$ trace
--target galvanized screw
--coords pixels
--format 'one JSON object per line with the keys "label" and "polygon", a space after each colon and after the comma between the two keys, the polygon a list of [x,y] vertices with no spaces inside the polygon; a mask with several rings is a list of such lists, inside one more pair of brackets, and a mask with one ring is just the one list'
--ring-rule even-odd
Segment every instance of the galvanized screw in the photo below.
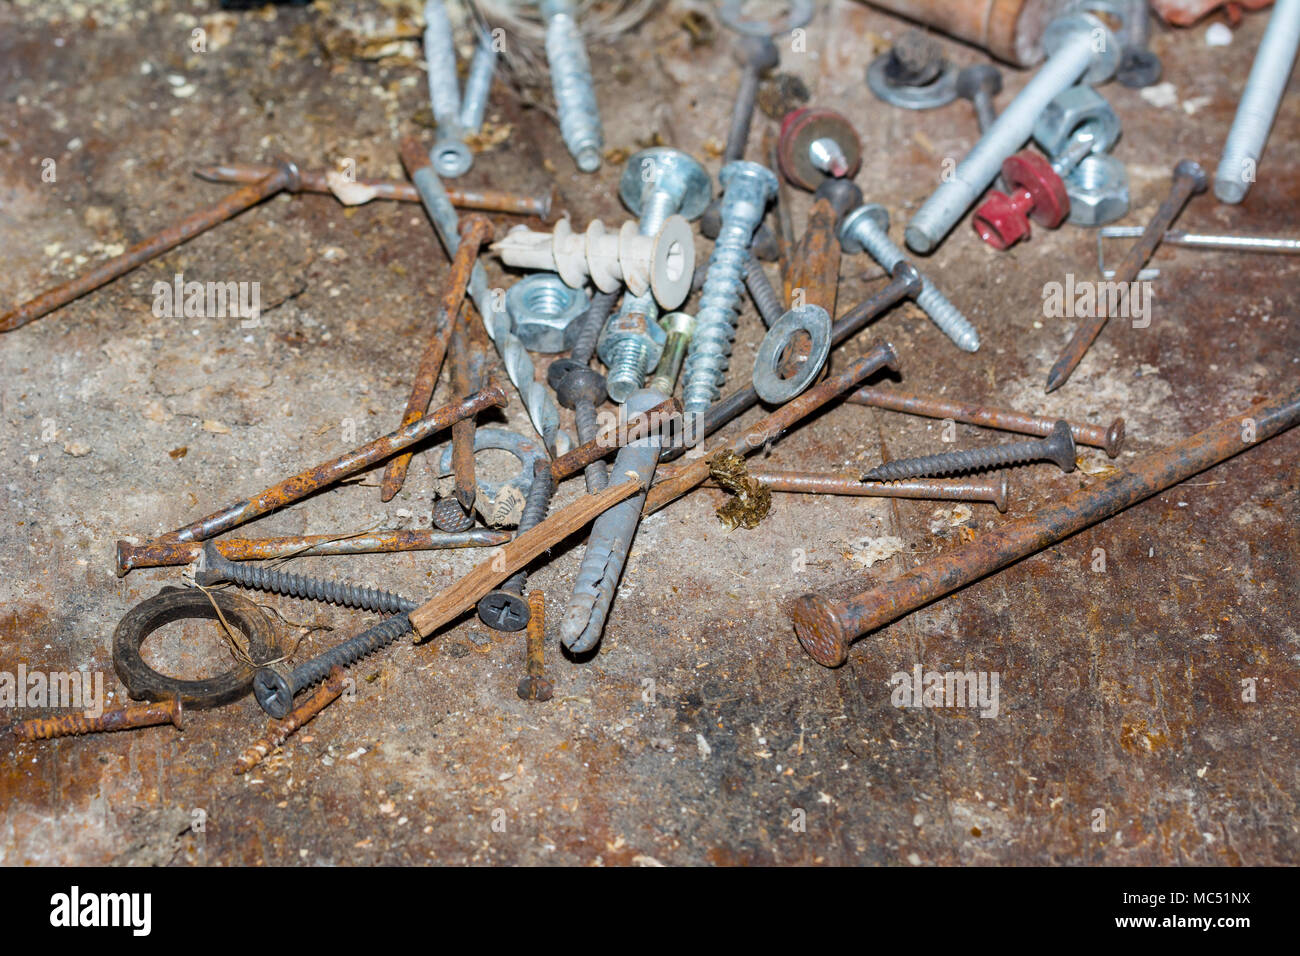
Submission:
{"label": "galvanized screw", "polygon": [[481,129],[497,63],[497,52],[490,36],[485,33],[479,36],[478,44],[470,64],[460,108],[460,125],[464,133],[478,133]]}
{"label": "galvanized screw", "polygon": [[960,473],[1041,460],[1051,460],[1067,474],[1075,469],[1076,448],[1069,423],[1063,420],[1057,422],[1049,436],[1041,440],[1017,442],[980,449],[961,451],[894,461],[882,464],[864,474],[863,481],[886,481]]}
{"label": "galvanized screw", "polygon": [[463,139],[459,82],[456,71],[456,57],[453,31],[443,0],[426,0],[424,42],[431,106],[437,126],[437,139],[429,158],[438,175],[450,178],[461,176],[471,168],[474,157]]}
{"label": "galvanized screw", "polygon": [[[626,401],[627,397],[642,386],[647,370],[658,363],[666,340],[665,333],[657,321],[657,314],[649,315],[629,307],[626,299],[623,307],[606,325],[598,344],[598,352],[609,371],[605,382],[610,399],[620,404]],[[630,297],[638,304],[645,297]]]}
{"label": "galvanized screw", "polygon": [[1300,42],[1300,0],[1278,0],[1261,43],[1244,90],[1215,175],[1215,194],[1221,202],[1233,204],[1242,202],[1255,179],[1259,160],[1268,137],[1289,78]]}
{"label": "galvanized screw", "polygon": [[[888,237],[889,220],[888,211],[878,204],[865,204],[852,211],[840,223],[839,236],[842,248],[851,254],[865,250],[885,269],[892,271],[898,263],[905,261],[905,254]],[[939,329],[961,349],[968,352],[976,352],[980,345],[978,333],[970,322],[934,285],[928,277],[921,275],[922,290],[917,299],[917,303]]]}
{"label": "galvanized screw", "polygon": [[724,192],[721,210],[722,226],[709,261],[696,319],[697,323],[685,364],[684,407],[687,414],[702,414],[719,395],[730,356],[750,241],[768,203],[777,192],[776,176],[764,166],[744,161],[734,161],[723,168],[720,177]]}
{"label": "galvanized screw", "polygon": [[590,173],[601,167],[604,141],[590,64],[584,44],[577,27],[573,0],[541,0],[540,9],[546,21],[545,46],[562,137],[580,171]]}
{"label": "galvanized screw", "polygon": [[932,252],[1000,172],[1002,163],[1029,139],[1039,116],[1054,97],[1081,79],[1094,84],[1114,76],[1120,57],[1119,42],[1101,20],[1091,14],[1081,13],[1055,19],[1045,32],[1044,45],[1050,54],[1048,61],[1001,114],[949,178],[929,198],[908,225],[905,235],[907,246],[920,253]]}

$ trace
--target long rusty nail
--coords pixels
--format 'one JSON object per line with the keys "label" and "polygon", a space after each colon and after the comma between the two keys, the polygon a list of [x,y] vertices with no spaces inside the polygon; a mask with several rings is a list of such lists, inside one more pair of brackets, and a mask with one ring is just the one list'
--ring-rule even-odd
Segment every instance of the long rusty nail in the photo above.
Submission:
{"label": "long rusty nail", "polygon": [[544,675],[544,663],[545,607],[544,593],[538,589],[531,589],[527,597],[530,615],[526,630],[526,675],[518,682],[517,693],[522,700],[539,701],[551,700],[554,692],[553,684]]}
{"label": "long rusty nail", "polygon": [[552,475],[557,482],[585,469],[587,465],[603,458],[627,444],[638,440],[663,427],[663,417],[668,416],[680,416],[681,406],[679,399],[669,398],[644,413],[599,433],[591,440],[552,461]]}
{"label": "long rusty nail", "polygon": [[309,495],[413,445],[446,428],[463,418],[474,415],[488,407],[505,406],[509,401],[502,387],[494,385],[480,391],[465,401],[445,406],[413,423],[365,444],[334,459],[315,466],[286,479],[248,499],[237,502],[181,528],[160,536],[157,543],[165,543],[206,540]]}
{"label": "long rusty nail", "polygon": [[260,179],[233,192],[220,202],[191,214],[184,219],[77,277],[47,290],[0,317],[0,332],[11,331],[64,305],[117,278],[283,190],[297,190],[300,173],[292,163],[285,161],[267,169],[267,174]]}
{"label": "long rusty nail", "polygon": [[804,494],[982,502],[993,504],[999,512],[1006,512],[1010,482],[1004,472],[997,478],[985,480],[930,480],[920,479],[891,482],[863,482],[857,475],[780,470],[751,469],[747,474],[774,492]]}
{"label": "long rusty nail", "polygon": [[[1112,281],[1121,289],[1137,280],[1139,273],[1162,240],[1169,227],[1185,207],[1191,196],[1204,191],[1208,184],[1208,176],[1200,165],[1184,158],[1175,166],[1171,191],[1148,224],[1142,236],[1131,248],[1118,268]],[[1085,320],[1075,332],[1066,348],[1050,371],[1044,391],[1051,393],[1066,382],[1110,317],[1099,299],[1097,314]]]}
{"label": "long rusty nail", "polygon": [[307,698],[282,719],[269,721],[265,734],[246,749],[237,760],[234,769],[236,775],[244,774],[255,767],[294,733],[307,723],[331,703],[342,695],[345,685],[344,673],[340,667],[334,667],[324,682]]}
{"label": "long rusty nail", "polygon": [[1034,514],[1014,520],[897,577],[844,601],[835,601],[821,595],[807,594],[796,600],[791,619],[801,645],[819,663],[832,668],[845,662],[850,644],[871,631],[1010,564],[1050,546],[1300,423],[1300,393],[1300,389],[1288,395],[1272,398],[1137,462],[1131,470],[1118,472]]}
{"label": "long rusty nail", "polygon": [[[846,398],[846,402],[937,419],[948,419],[978,426],[1044,437],[1050,434],[1058,419],[1032,415],[1018,411],[952,401],[936,396],[903,393],[890,388],[865,386]],[[1069,424],[1076,443],[1103,449],[1109,457],[1115,458],[1121,449],[1126,435],[1124,419],[1116,418],[1107,426]]]}
{"label": "long rusty nail", "polygon": [[[492,223],[485,217],[474,213],[462,221],[460,243],[454,257],[439,306],[433,317],[430,337],[417,365],[401,427],[410,426],[421,419],[429,407],[446,354],[449,342],[464,302],[470,277],[481,246],[492,235]],[[404,482],[413,453],[405,452],[393,458],[387,465],[381,481],[381,500],[387,502],[399,492]]]}
{"label": "long rusty nail", "polygon": [[[454,480],[453,496],[466,516],[471,515],[477,492],[475,453],[476,419],[469,418],[452,425],[452,465]],[[450,342],[451,380],[454,398],[461,398],[470,394],[482,385],[482,381],[476,381],[477,373],[481,374],[482,362],[475,360],[479,352],[470,348],[467,318],[463,307],[455,320]]]}
{"label": "long rusty nail", "polygon": [[[228,560],[237,561],[269,560],[290,557],[349,555],[499,546],[511,540],[510,532],[481,529],[453,533],[419,529],[357,534],[320,534],[252,539],[227,539],[215,542],[218,552]],[[150,541],[137,545],[119,539],[116,546],[117,576],[122,576],[136,568],[183,566],[195,562],[204,548],[201,542]]]}
{"label": "long rusty nail", "polygon": [[[446,191],[452,204],[458,208],[534,217],[547,221],[553,211],[556,195],[553,189],[549,195],[537,197],[498,190],[468,190],[448,187]],[[200,166],[193,171],[200,178],[211,182],[255,183],[274,170],[271,166],[235,163]],[[373,191],[373,198],[419,203],[421,198],[414,186],[405,180],[357,179],[354,185]],[[298,191],[326,194],[334,194],[326,170],[300,171],[301,185]]]}
{"label": "long rusty nail", "polygon": [[31,741],[91,733],[122,730],[170,723],[182,729],[182,704],[178,697],[164,703],[153,703],[133,705],[121,709],[106,711],[97,717],[90,718],[77,714],[64,715],[58,717],[29,719],[13,724],[13,731],[19,740]]}

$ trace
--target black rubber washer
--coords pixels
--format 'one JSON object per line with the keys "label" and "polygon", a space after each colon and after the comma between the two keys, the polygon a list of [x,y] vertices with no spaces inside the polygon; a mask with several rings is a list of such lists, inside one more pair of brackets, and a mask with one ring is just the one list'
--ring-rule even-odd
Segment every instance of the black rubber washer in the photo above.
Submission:
{"label": "black rubber washer", "polygon": [[186,709],[209,709],[239,700],[251,691],[255,668],[241,666],[204,680],[182,680],[164,675],[146,664],[139,649],[150,634],[169,623],[189,619],[218,620],[212,601],[216,602],[227,623],[247,638],[249,655],[261,666],[282,656],[269,619],[256,604],[238,595],[222,591],[203,592],[196,589],[169,587],[132,608],[117,625],[113,640],[114,668],[132,699],[156,701],[179,698]]}

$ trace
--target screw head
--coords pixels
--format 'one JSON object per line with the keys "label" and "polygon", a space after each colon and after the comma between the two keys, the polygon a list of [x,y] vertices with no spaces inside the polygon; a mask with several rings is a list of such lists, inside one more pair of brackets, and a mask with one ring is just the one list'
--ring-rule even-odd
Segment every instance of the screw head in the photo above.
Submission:
{"label": "screw head", "polygon": [[1162,74],[1162,63],[1158,55],[1149,49],[1130,47],[1123,51],[1120,65],[1116,77],[1119,83],[1127,88],[1140,89],[1149,87],[1158,82]]}
{"label": "screw head", "polygon": [[1046,159],[1034,152],[1024,151],[1007,158],[1003,163],[1002,172],[1009,185],[1016,190],[1024,190],[1030,193],[1034,203],[1030,216],[1036,222],[1048,228],[1056,228],[1064,221],[1070,210],[1070,203],[1065,184]]}
{"label": "screw head", "polygon": [[887,234],[890,223],[888,211],[881,204],[869,203],[858,207],[843,217],[839,225],[838,234],[842,250],[850,254],[862,253],[864,247],[857,234],[862,227],[875,228]]}
{"label": "screw head", "polygon": [[742,35],[737,43],[735,51],[742,66],[752,69],[759,73],[764,73],[778,66],[780,62],[780,52],[770,37],[762,36]]}
{"label": "screw head", "polygon": [[570,370],[555,388],[558,400],[562,406],[573,410],[578,403],[584,401],[597,406],[604,402],[607,394],[605,377],[591,368],[574,363],[576,367]]}
{"label": "screw head", "polygon": [[1057,465],[1065,474],[1075,471],[1077,450],[1068,421],[1060,420],[1055,423],[1044,447],[1045,452],[1044,457]]}
{"label": "screw head", "polygon": [[958,96],[973,102],[980,93],[993,97],[1000,93],[1003,87],[1003,81],[1001,71],[991,64],[976,64],[963,69],[957,74],[956,87]]}
{"label": "screw head", "polygon": [[258,668],[253,680],[254,695],[259,705],[271,718],[282,719],[292,710],[293,693],[285,677],[278,668],[271,667]]}
{"label": "screw head", "polygon": [[477,613],[482,622],[493,629],[504,632],[512,632],[521,630],[526,627],[531,616],[531,611],[527,602],[521,596],[505,590],[496,589],[484,596],[477,605]]}
{"label": "screw head", "polygon": [[917,268],[906,260],[900,260],[894,267],[891,273],[891,278],[896,281],[906,282],[907,286],[906,292],[909,297],[914,298],[923,291],[923,277]]}
{"label": "screw head", "polygon": [[712,180],[703,166],[686,152],[668,147],[653,147],[638,152],[627,160],[620,182],[619,191],[620,199],[633,214],[640,217],[645,199],[656,184],[671,189],[680,197],[676,212],[690,220],[698,219],[712,199]]}

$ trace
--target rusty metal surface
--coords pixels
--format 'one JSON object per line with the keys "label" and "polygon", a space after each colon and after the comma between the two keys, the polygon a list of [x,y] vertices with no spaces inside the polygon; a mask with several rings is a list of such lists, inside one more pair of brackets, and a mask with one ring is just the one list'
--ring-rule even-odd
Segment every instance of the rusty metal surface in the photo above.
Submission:
{"label": "rusty metal surface", "polygon": [[[230,766],[266,721],[252,699],[163,727],[29,744],[0,735],[0,857],[5,862],[289,865],[460,862],[604,864],[1294,864],[1300,861],[1297,714],[1299,435],[1294,431],[876,632],[835,672],[811,663],[789,630],[789,605],[800,593],[861,591],[863,539],[897,538],[903,548],[870,567],[882,581],[1088,484],[1296,381],[1300,268],[1288,260],[1161,247],[1152,328],[1113,322],[1064,389],[1044,397],[1041,378],[1077,322],[1043,314],[1043,283],[1095,274],[1093,234],[1068,226],[998,257],[961,229],[925,264],[981,330],[981,352],[959,355],[912,305],[899,305],[831,358],[832,373],[883,336],[899,349],[902,390],[1101,424],[1123,415],[1129,436],[1115,463],[1087,449],[1079,472],[1065,477],[1047,465],[1019,476],[1011,515],[979,507],[963,524],[937,502],[779,495],[759,529],[725,532],[713,516],[724,494],[701,488],[641,523],[599,659],[583,664],[550,654],[551,702],[517,698],[524,643],[463,617],[426,646],[398,645],[352,671],[358,693],[334,703],[251,772],[235,778]],[[115,539],[180,526],[205,509],[377,435],[406,396],[416,328],[448,267],[417,206],[388,202],[343,209],[331,196],[273,198],[43,320],[1,337],[0,667],[105,673],[106,708],[125,703],[112,674],[110,636],[125,611],[180,575],[167,568],[113,576]],[[195,8],[166,0],[154,9],[55,1],[0,6],[0,52],[9,100],[0,152],[0,301],[5,307],[81,270],[74,257],[133,242],[211,201],[213,186],[194,180],[193,164],[239,158],[352,156],[369,176],[402,178],[393,125],[427,105],[422,73],[408,65],[320,56],[313,11],[285,8],[239,16],[225,48],[188,53]],[[865,131],[862,191],[902,223],[979,135],[966,103],[919,115],[876,104],[862,86],[868,37],[896,38],[908,25],[858,1],[832,0],[807,29],[808,56],[785,52],[782,66]],[[695,45],[670,6],[631,37],[591,47],[611,147],[631,151],[655,136],[697,155],[715,175],[739,70],[724,43]],[[1115,154],[1130,166],[1134,224],[1144,223],[1166,191],[1173,158],[1218,156],[1267,15],[1246,15],[1231,47],[1206,48],[1200,31],[1158,31],[1153,40],[1178,101],[1164,108],[1112,83],[1102,90],[1127,124]],[[577,221],[618,220],[618,162],[580,178],[552,125],[497,83],[489,113],[510,138],[481,154],[463,184],[543,195],[554,180]],[[762,467],[859,472],[884,460],[944,450],[941,422],[841,402],[774,444]],[[425,514],[436,481],[420,458],[391,506],[376,503],[378,469],[256,522],[258,537],[390,526]],[[420,598],[441,591],[479,562],[482,550],[296,559],[291,570],[352,578]],[[1300,186],[1290,173],[1261,177],[1242,208],[1194,198],[1179,221],[1191,231],[1291,235],[1300,216]],[[188,279],[261,281],[263,324],[250,330],[227,318],[155,318],[150,286],[183,271]],[[1001,672],[1001,714],[893,707],[888,679],[914,667]],[[188,678],[230,666],[209,621],[161,631],[144,649],[154,665]],[[373,615],[257,595],[291,622],[284,637],[301,640],[298,660],[374,623]],[[533,566],[530,581],[562,601],[578,565],[580,537]],[[1269,144],[1269,156],[1300,153],[1300,98],[1294,77]],[[884,283],[882,273],[856,257],[843,263],[841,302],[861,302]],[[764,329],[746,304],[732,361],[746,369]],[[1005,436],[958,424],[956,448],[1002,442]],[[530,428],[517,401],[496,415],[521,434]],[[583,493],[577,477],[559,485],[557,509]],[[971,48],[943,41],[958,66],[980,59]],[[792,195],[792,220],[801,231],[811,198]],[[754,408],[719,437],[725,440],[765,414]],[[39,180],[43,157],[58,161],[57,183]],[[1000,106],[1026,81],[1013,72]],[[17,707],[0,721],[44,713]],[[487,263],[493,286],[510,279]]]}

